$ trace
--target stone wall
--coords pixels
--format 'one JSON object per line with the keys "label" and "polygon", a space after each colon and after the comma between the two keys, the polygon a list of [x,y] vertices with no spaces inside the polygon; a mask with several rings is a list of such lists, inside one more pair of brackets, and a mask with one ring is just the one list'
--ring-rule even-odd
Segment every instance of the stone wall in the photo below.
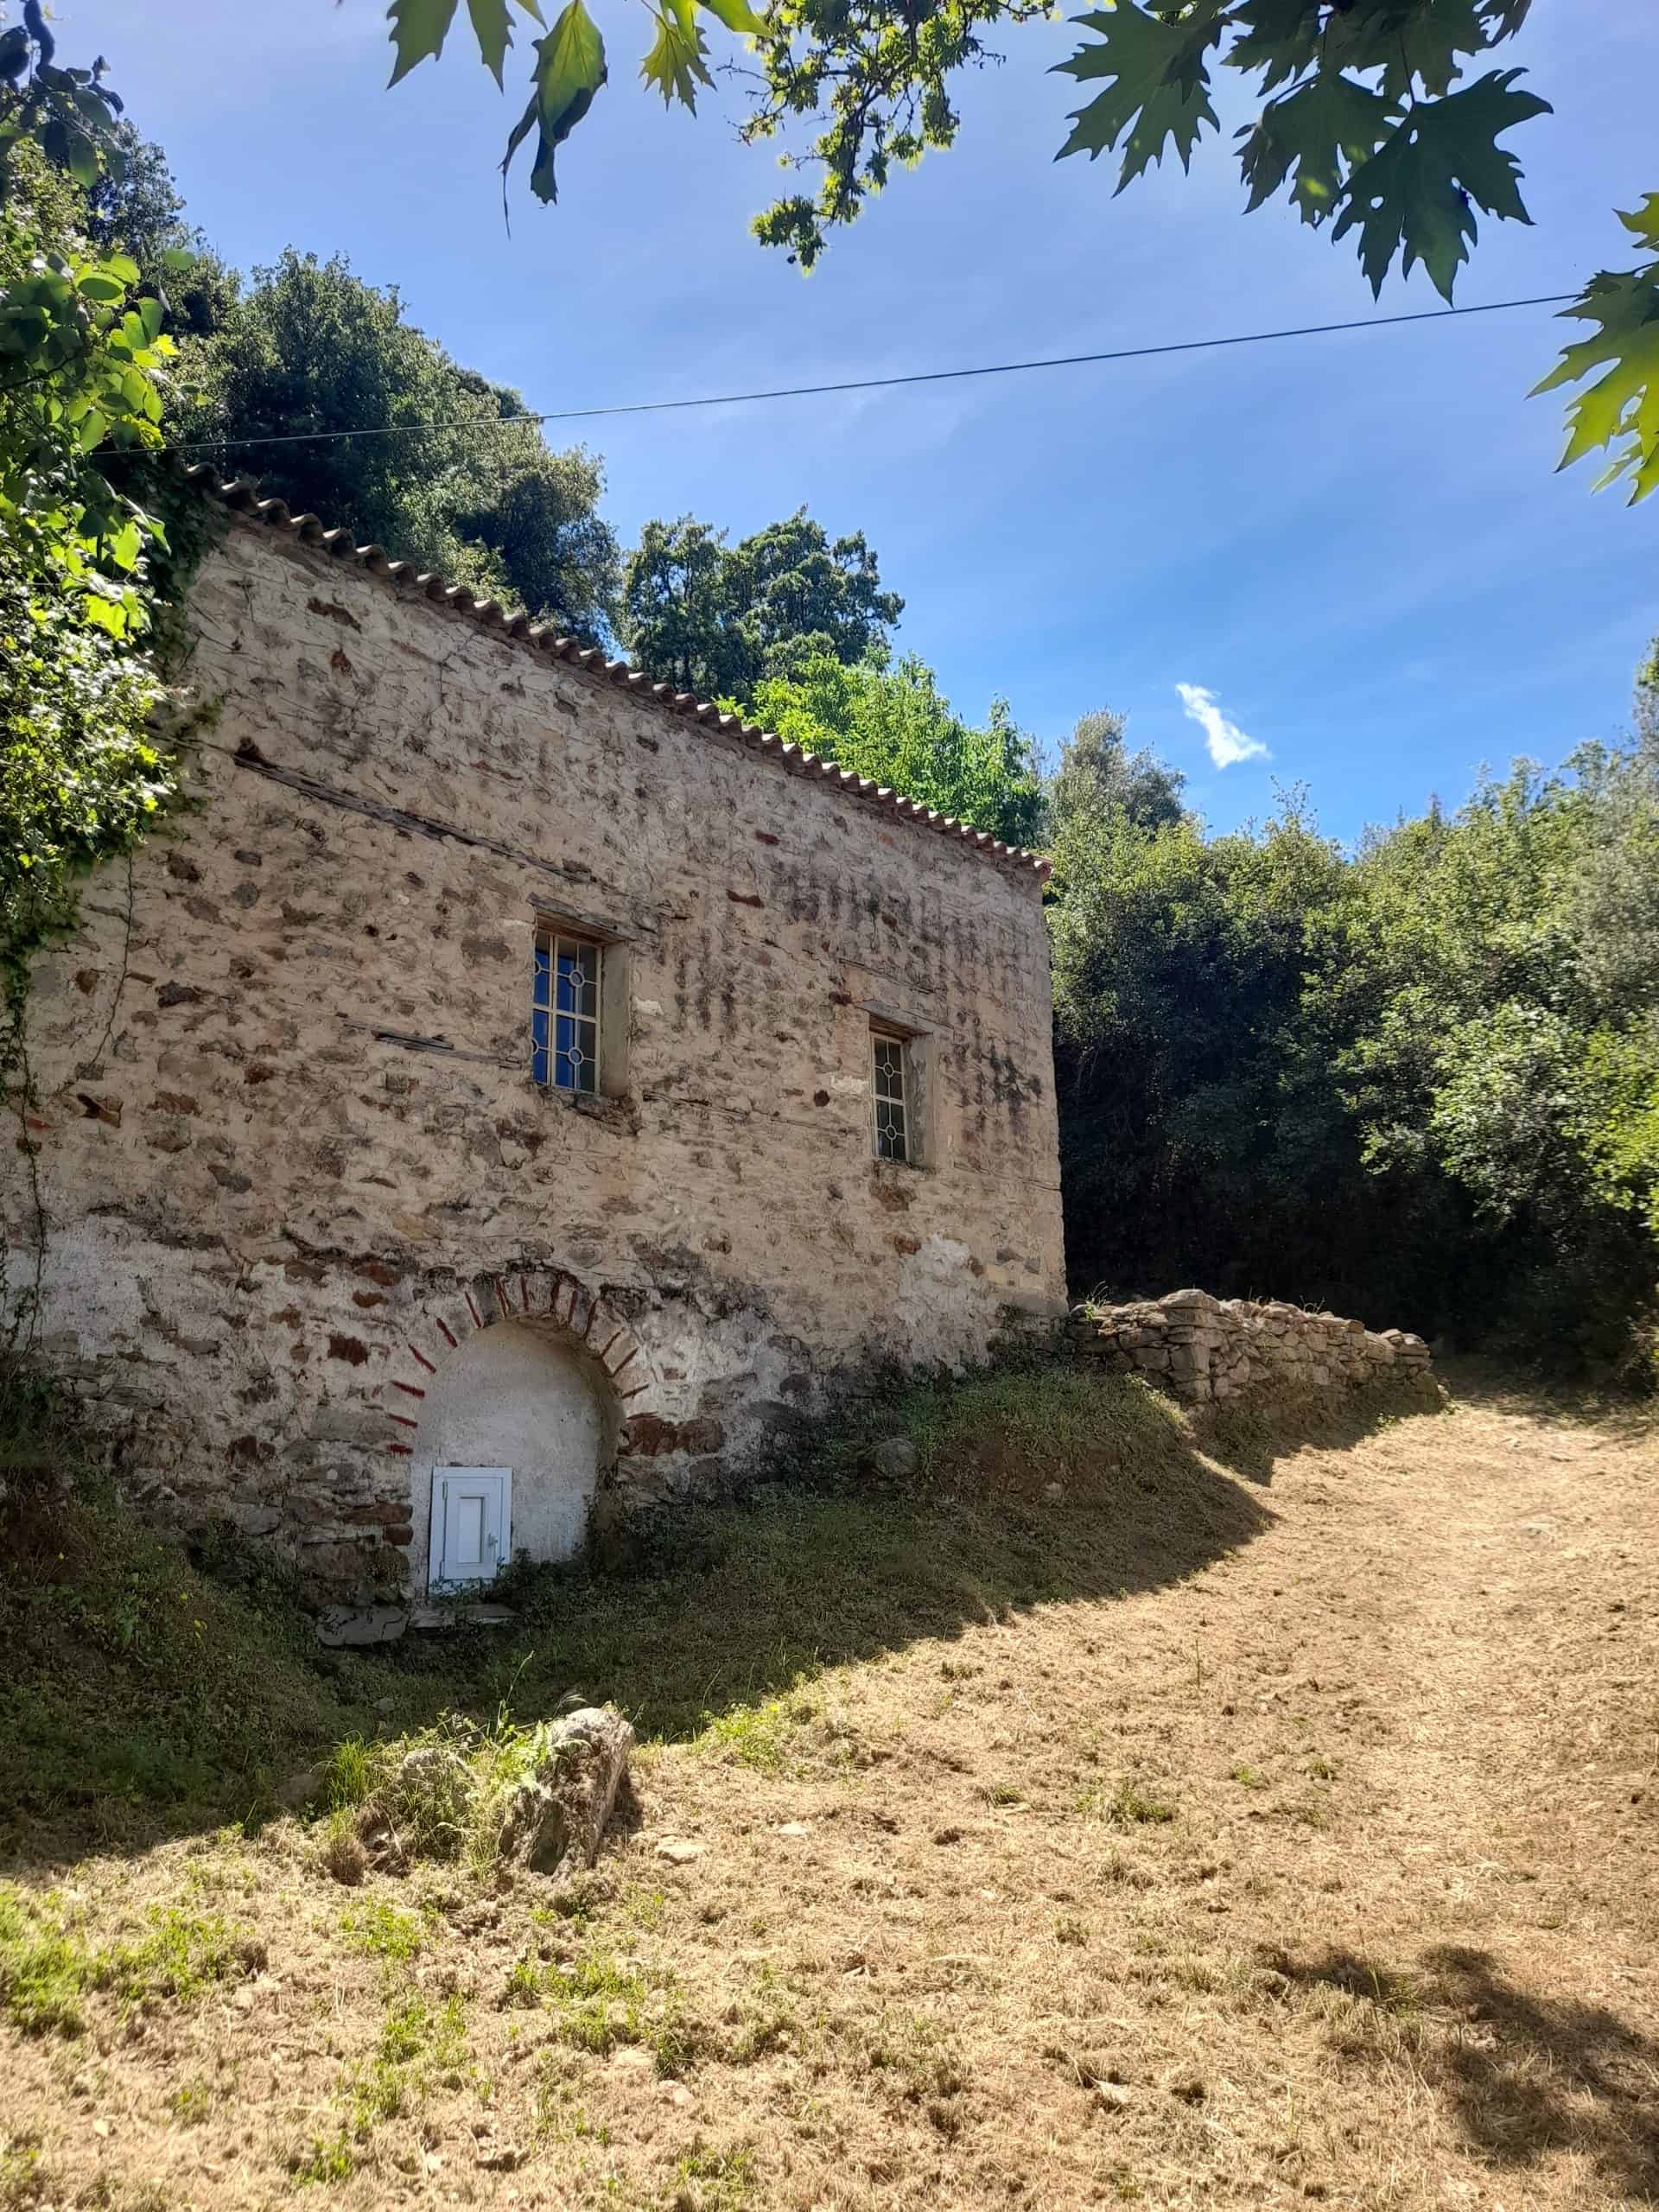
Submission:
{"label": "stone wall", "polygon": [[[39,962],[29,1022],[41,1222],[22,1155],[6,1147],[0,1186],[14,1293],[42,1265],[44,1350],[79,1382],[134,1494],[185,1523],[222,1515],[294,1553],[314,1583],[365,1593],[424,1577],[431,1465],[458,1450],[437,1403],[479,1393],[441,1380],[481,1330],[529,1332],[589,1391],[597,1412],[560,1419],[599,1462],[570,1471],[560,1494],[652,1501],[716,1486],[810,1420],[830,1375],[869,1357],[954,1363],[979,1356],[1009,1319],[1064,1313],[1064,1276],[1041,867],[966,835],[601,663],[280,512],[230,521],[192,592],[190,686],[215,718],[192,740],[188,805],[135,855],[87,883],[78,935]],[[538,1088],[529,1058],[532,946],[546,915],[605,940],[610,1032],[625,1053],[606,1096]],[[871,1021],[907,1030],[926,1069],[922,1165],[874,1158]],[[522,1340],[510,1363],[524,1403],[543,1391]],[[490,1438],[468,1413],[466,1456],[489,1459]]]}
{"label": "stone wall", "polygon": [[1414,1381],[1430,1376],[1430,1352],[1421,1338],[1397,1329],[1374,1334],[1363,1323],[1277,1302],[1219,1301],[1199,1289],[1173,1291],[1160,1300],[1076,1312],[1067,1327],[1077,1356],[1119,1372],[1139,1372],[1187,1402],[1200,1403],[1294,1394],[1339,1393],[1380,1380]]}

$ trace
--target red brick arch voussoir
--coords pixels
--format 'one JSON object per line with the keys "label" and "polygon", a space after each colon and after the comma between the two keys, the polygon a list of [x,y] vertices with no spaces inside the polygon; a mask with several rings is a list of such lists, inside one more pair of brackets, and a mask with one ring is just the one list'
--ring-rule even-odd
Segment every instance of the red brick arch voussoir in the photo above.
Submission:
{"label": "red brick arch voussoir", "polygon": [[[607,1376],[624,1423],[651,1409],[655,1384],[646,1354],[625,1319],[567,1269],[550,1268],[485,1274],[424,1304],[405,1344],[400,1372],[387,1379],[387,1418],[395,1433],[385,1447],[393,1456],[410,1457],[429,1384],[448,1357],[476,1333],[504,1320],[528,1322],[580,1351]],[[626,1426],[621,1447],[628,1448]]]}

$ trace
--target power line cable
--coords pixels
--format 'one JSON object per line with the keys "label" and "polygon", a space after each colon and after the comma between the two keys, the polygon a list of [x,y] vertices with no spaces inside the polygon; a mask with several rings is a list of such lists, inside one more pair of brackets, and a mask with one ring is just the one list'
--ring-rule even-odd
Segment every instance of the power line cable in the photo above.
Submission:
{"label": "power line cable", "polygon": [[205,452],[232,446],[245,448],[521,424],[546,424],[817,397],[1133,360],[1424,322],[1440,322],[1516,309],[1566,304],[1579,296],[1567,294],[1513,299],[1482,304],[1081,353],[677,399],[666,399],[543,411],[486,420],[474,417],[418,421],[312,433],[290,433],[184,442],[165,448],[177,454]]}

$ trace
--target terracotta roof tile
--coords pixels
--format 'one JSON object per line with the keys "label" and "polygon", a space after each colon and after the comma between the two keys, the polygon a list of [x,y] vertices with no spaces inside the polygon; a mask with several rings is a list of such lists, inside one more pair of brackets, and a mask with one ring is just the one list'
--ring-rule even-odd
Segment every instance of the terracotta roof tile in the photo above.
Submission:
{"label": "terracotta roof tile", "polygon": [[647,676],[529,618],[522,610],[508,611],[493,599],[479,600],[467,588],[395,558],[377,544],[358,545],[350,531],[326,528],[314,513],[294,515],[281,499],[260,499],[256,482],[223,480],[210,464],[188,467],[187,480],[233,512],[276,528],[296,539],[469,617],[482,627],[529,643],[536,649],[649,699],[664,711],[711,727],[792,772],[833,781],[846,795],[935,832],[1013,872],[1046,879],[1051,865],[1046,856],[1011,845],[780,739],[778,735]]}

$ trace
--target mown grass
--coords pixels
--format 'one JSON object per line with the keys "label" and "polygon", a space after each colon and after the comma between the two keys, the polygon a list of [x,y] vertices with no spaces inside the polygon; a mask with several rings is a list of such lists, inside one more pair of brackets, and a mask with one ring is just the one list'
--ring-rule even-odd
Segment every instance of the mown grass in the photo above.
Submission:
{"label": "mown grass", "polygon": [[501,2001],[506,2007],[548,2013],[556,2041],[574,2050],[604,2058],[626,2044],[650,2050],[659,2076],[679,2076],[695,2067],[702,2047],[702,2033],[688,2017],[671,1972],[647,1968],[595,1943],[572,1958],[547,1961],[523,1953],[510,1969]]}
{"label": "mown grass", "polygon": [[335,2101],[340,2115],[337,2127],[313,2138],[293,2159],[293,2178],[301,2184],[347,2181],[357,2169],[361,2151],[379,2127],[418,2106],[438,2082],[454,2087],[465,2078],[468,2061],[465,2005],[457,1995],[436,2005],[416,1992],[404,1992],[389,2005],[371,2056],[344,2073]]}
{"label": "mown grass", "polygon": [[[289,1775],[330,1754],[323,1806],[347,1814],[384,1782],[391,1751],[467,1732],[473,1810],[436,1803],[418,1815],[448,1829],[436,1855],[474,1856],[491,1803],[524,1764],[528,1738],[500,1727],[505,1705],[524,1723],[551,1712],[569,1690],[620,1707],[645,1738],[708,1738],[711,1751],[766,1771],[788,1760],[793,1705],[820,1670],[1055,1599],[1155,1586],[1245,1541],[1268,1517],[1259,1502],[1201,1459],[1179,1410],[1138,1382],[1028,1362],[875,1392],[830,1423],[786,1471],[735,1503],[679,1507],[632,1527],[594,1555],[569,1567],[515,1572],[516,1628],[506,1635],[463,1628],[369,1651],[323,1651],[287,1569],[221,1535],[187,1552],[83,1481],[69,1497],[13,1500],[0,1533],[0,1728],[17,1751],[0,1772],[0,1833],[25,1815],[87,1809],[104,1832],[261,1816]],[[918,1472],[900,1484],[870,1478],[869,1444],[898,1433],[916,1443]]]}
{"label": "mown grass", "polygon": [[79,2036],[86,2026],[83,2001],[92,1992],[109,1993],[125,2011],[162,1996],[188,2005],[217,1984],[255,1970],[263,1954],[245,1929],[216,1915],[191,1913],[177,1906],[151,1908],[141,1925],[118,1942],[91,1943],[79,1929],[73,1908],[54,1892],[37,1894],[0,1885],[0,2014],[23,2033]]}

